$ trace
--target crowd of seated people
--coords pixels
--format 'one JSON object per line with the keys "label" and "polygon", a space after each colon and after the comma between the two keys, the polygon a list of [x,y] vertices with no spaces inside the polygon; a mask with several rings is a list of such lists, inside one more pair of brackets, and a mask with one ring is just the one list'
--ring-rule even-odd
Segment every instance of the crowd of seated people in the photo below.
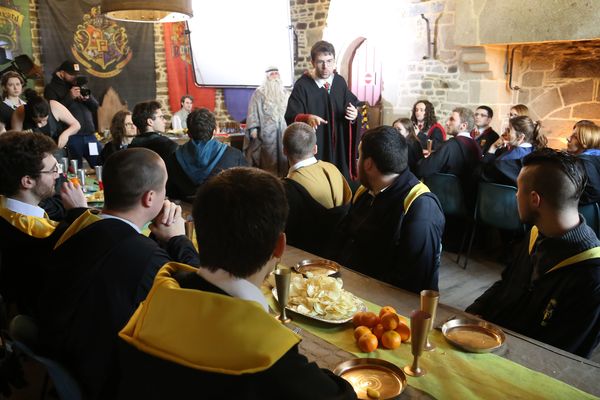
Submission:
{"label": "crowd of seated people", "polygon": [[[234,398],[241,392],[261,393],[276,384],[291,398],[355,398],[349,384],[308,362],[298,351],[297,338],[268,318],[259,288],[269,268],[268,262],[283,255],[287,232],[291,244],[329,258],[369,276],[416,293],[424,289],[438,290],[442,239],[446,221],[439,200],[420,179],[439,172],[458,174],[471,196],[479,179],[518,185],[519,217],[533,226],[499,282],[482,295],[467,311],[542,341],[586,357],[598,343],[600,307],[583,310],[574,293],[592,302],[597,301],[597,259],[583,257],[556,272],[553,265],[600,247],[600,243],[577,213],[578,202],[597,202],[600,194],[600,127],[589,121],[577,122],[568,141],[568,154],[547,149],[540,125],[524,114],[511,117],[506,131],[499,135],[491,128],[492,109],[481,105],[474,111],[460,106],[451,111],[445,129],[436,121],[432,104],[425,100],[416,102],[411,119],[400,119],[392,126],[380,126],[363,132],[358,148],[358,189],[354,194],[336,166],[316,159],[315,128],[296,122],[285,131],[283,141],[290,168],[284,180],[246,165],[242,153],[213,139],[218,130],[214,114],[205,109],[194,109],[187,118],[189,142],[181,146],[163,135],[165,122],[160,103],[153,101],[136,104],[132,113],[120,110],[112,120],[112,152],[104,157],[105,204],[101,212],[89,210],[80,189],[68,181],[61,186],[60,196],[69,213],[61,223],[50,220],[38,204],[53,194],[58,174],[55,142],[43,133],[13,132],[0,135],[0,227],[12,240],[0,243],[3,264],[0,273],[0,293],[9,299],[15,311],[33,315],[39,323],[44,353],[60,361],[70,370],[88,398],[132,397],[139,394],[210,392],[212,381]],[[204,322],[219,328],[223,308],[261,321],[260,328],[241,338],[231,331],[220,340],[241,345],[232,347],[231,354],[242,350],[250,363],[243,368],[211,357],[211,346],[186,342],[180,333],[184,327],[201,335]],[[167,195],[193,202],[192,209],[200,254],[186,236],[181,208],[165,199]],[[164,300],[158,293],[168,293],[181,307],[169,314],[170,326],[152,324],[154,318],[166,318]],[[161,341],[148,345],[139,335],[157,331],[179,345],[165,350]],[[193,366],[183,359],[181,352],[197,344],[198,356]],[[536,242],[535,255],[545,262],[532,264],[528,244]],[[26,105],[35,110],[46,101],[31,97]],[[289,375],[300,376],[312,385],[290,383]],[[563,307],[550,302],[549,298],[569,299]],[[190,313],[202,316],[197,323],[189,324]],[[527,111],[519,104],[510,110],[515,114]],[[141,231],[149,223],[152,239]],[[25,246],[32,255],[20,261]],[[430,139],[433,152],[424,152]],[[553,284],[566,281],[558,291]],[[22,270],[10,269],[19,262]],[[313,234],[318,223],[320,236]]]}

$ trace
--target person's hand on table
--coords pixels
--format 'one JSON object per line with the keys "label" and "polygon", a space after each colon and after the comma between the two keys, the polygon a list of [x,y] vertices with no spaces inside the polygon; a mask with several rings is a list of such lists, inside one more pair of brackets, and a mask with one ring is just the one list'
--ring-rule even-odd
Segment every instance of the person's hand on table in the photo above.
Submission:
{"label": "person's hand on table", "polygon": [[180,206],[165,199],[162,210],[152,222],[149,227],[150,231],[154,234],[158,241],[163,242],[168,242],[173,237],[185,234],[185,222],[182,216],[182,211]]}
{"label": "person's hand on table", "polygon": [[316,115],[312,115],[312,114],[308,116],[307,123],[314,129],[315,129],[321,124],[326,124],[329,122]]}
{"label": "person's hand on table", "polygon": [[87,201],[80,185],[76,185],[69,181],[62,183],[60,192],[61,200],[66,210],[69,210],[75,208],[88,207]]}
{"label": "person's hand on table", "polygon": [[357,117],[358,115],[358,111],[356,107],[350,103],[349,102],[347,108],[346,106],[345,118],[350,121],[354,121]]}

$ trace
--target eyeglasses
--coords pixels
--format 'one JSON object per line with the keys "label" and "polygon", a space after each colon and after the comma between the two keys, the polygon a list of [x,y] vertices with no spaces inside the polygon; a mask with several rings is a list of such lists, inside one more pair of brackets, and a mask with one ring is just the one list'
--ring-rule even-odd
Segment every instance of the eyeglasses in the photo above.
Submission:
{"label": "eyeglasses", "polygon": [[154,119],[159,118],[163,120],[165,120],[166,119],[164,115],[160,114],[162,115],[156,115],[152,118]]}
{"label": "eyeglasses", "polygon": [[39,171],[40,174],[44,173],[53,174],[58,174],[60,171],[58,163],[56,163],[53,169],[49,170],[45,170]]}
{"label": "eyeglasses", "polygon": [[487,119],[488,115],[487,114],[479,113],[476,112],[475,114],[474,112],[474,116],[479,117],[486,117]]}
{"label": "eyeglasses", "polygon": [[329,59],[327,60],[323,60],[315,61],[315,64],[322,67],[326,66],[330,66],[334,64],[335,60],[333,59]]}

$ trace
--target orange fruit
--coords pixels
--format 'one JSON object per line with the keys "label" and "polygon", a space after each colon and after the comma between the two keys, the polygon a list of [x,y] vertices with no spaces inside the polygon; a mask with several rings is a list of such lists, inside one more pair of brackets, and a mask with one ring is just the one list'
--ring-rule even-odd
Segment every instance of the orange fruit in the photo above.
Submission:
{"label": "orange fruit", "polygon": [[354,327],[357,327],[365,324],[362,323],[363,319],[363,315],[366,313],[362,311],[358,311],[353,317],[352,324],[353,322]]}
{"label": "orange fruit", "polygon": [[395,313],[387,313],[383,315],[381,319],[381,323],[386,331],[391,330],[393,330],[398,326],[399,322],[399,318],[397,314]]}
{"label": "orange fruit", "polygon": [[363,352],[369,353],[377,349],[378,344],[378,340],[376,336],[371,333],[369,333],[362,335],[358,340],[358,345],[359,349]]}
{"label": "orange fruit", "polygon": [[362,317],[362,325],[364,325],[370,328],[374,327],[375,326],[379,323],[379,318],[375,313],[371,312],[365,312]]}
{"label": "orange fruit", "polygon": [[402,341],[401,337],[399,333],[393,330],[387,330],[382,336],[381,341],[383,346],[388,349],[395,349],[399,347]]}
{"label": "orange fruit", "polygon": [[396,328],[395,329],[396,332],[400,335],[403,342],[409,341],[410,337],[410,328],[405,324],[401,322],[400,322]]}
{"label": "orange fruit", "polygon": [[381,340],[381,337],[385,331],[385,330],[382,324],[380,324],[382,323],[378,324],[373,328],[372,333],[376,336],[378,340]]}
{"label": "orange fruit", "polygon": [[379,316],[380,318],[383,317],[384,314],[389,313],[396,313],[396,311],[393,307],[389,306],[385,306],[380,309]]}
{"label": "orange fruit", "polygon": [[398,314],[399,320],[400,322],[408,326],[410,325],[409,323],[409,319],[403,316],[399,315]]}
{"label": "orange fruit", "polygon": [[354,331],[354,336],[357,341],[363,334],[369,333],[370,335],[371,331],[368,327],[364,326],[358,326]]}

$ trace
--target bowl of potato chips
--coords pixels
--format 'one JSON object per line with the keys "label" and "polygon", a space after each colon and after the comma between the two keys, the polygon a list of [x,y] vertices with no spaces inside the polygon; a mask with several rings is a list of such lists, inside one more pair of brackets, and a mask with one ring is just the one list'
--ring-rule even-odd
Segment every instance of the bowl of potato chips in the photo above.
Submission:
{"label": "bowl of potato chips", "polygon": [[[340,324],[350,321],[355,313],[359,311],[367,311],[366,305],[357,297],[343,288],[343,283],[341,279],[322,275],[314,275],[308,272],[303,276],[295,273],[291,278],[289,300],[287,309],[307,317],[324,322]],[[275,288],[272,289],[273,296],[277,299],[277,294]]]}

